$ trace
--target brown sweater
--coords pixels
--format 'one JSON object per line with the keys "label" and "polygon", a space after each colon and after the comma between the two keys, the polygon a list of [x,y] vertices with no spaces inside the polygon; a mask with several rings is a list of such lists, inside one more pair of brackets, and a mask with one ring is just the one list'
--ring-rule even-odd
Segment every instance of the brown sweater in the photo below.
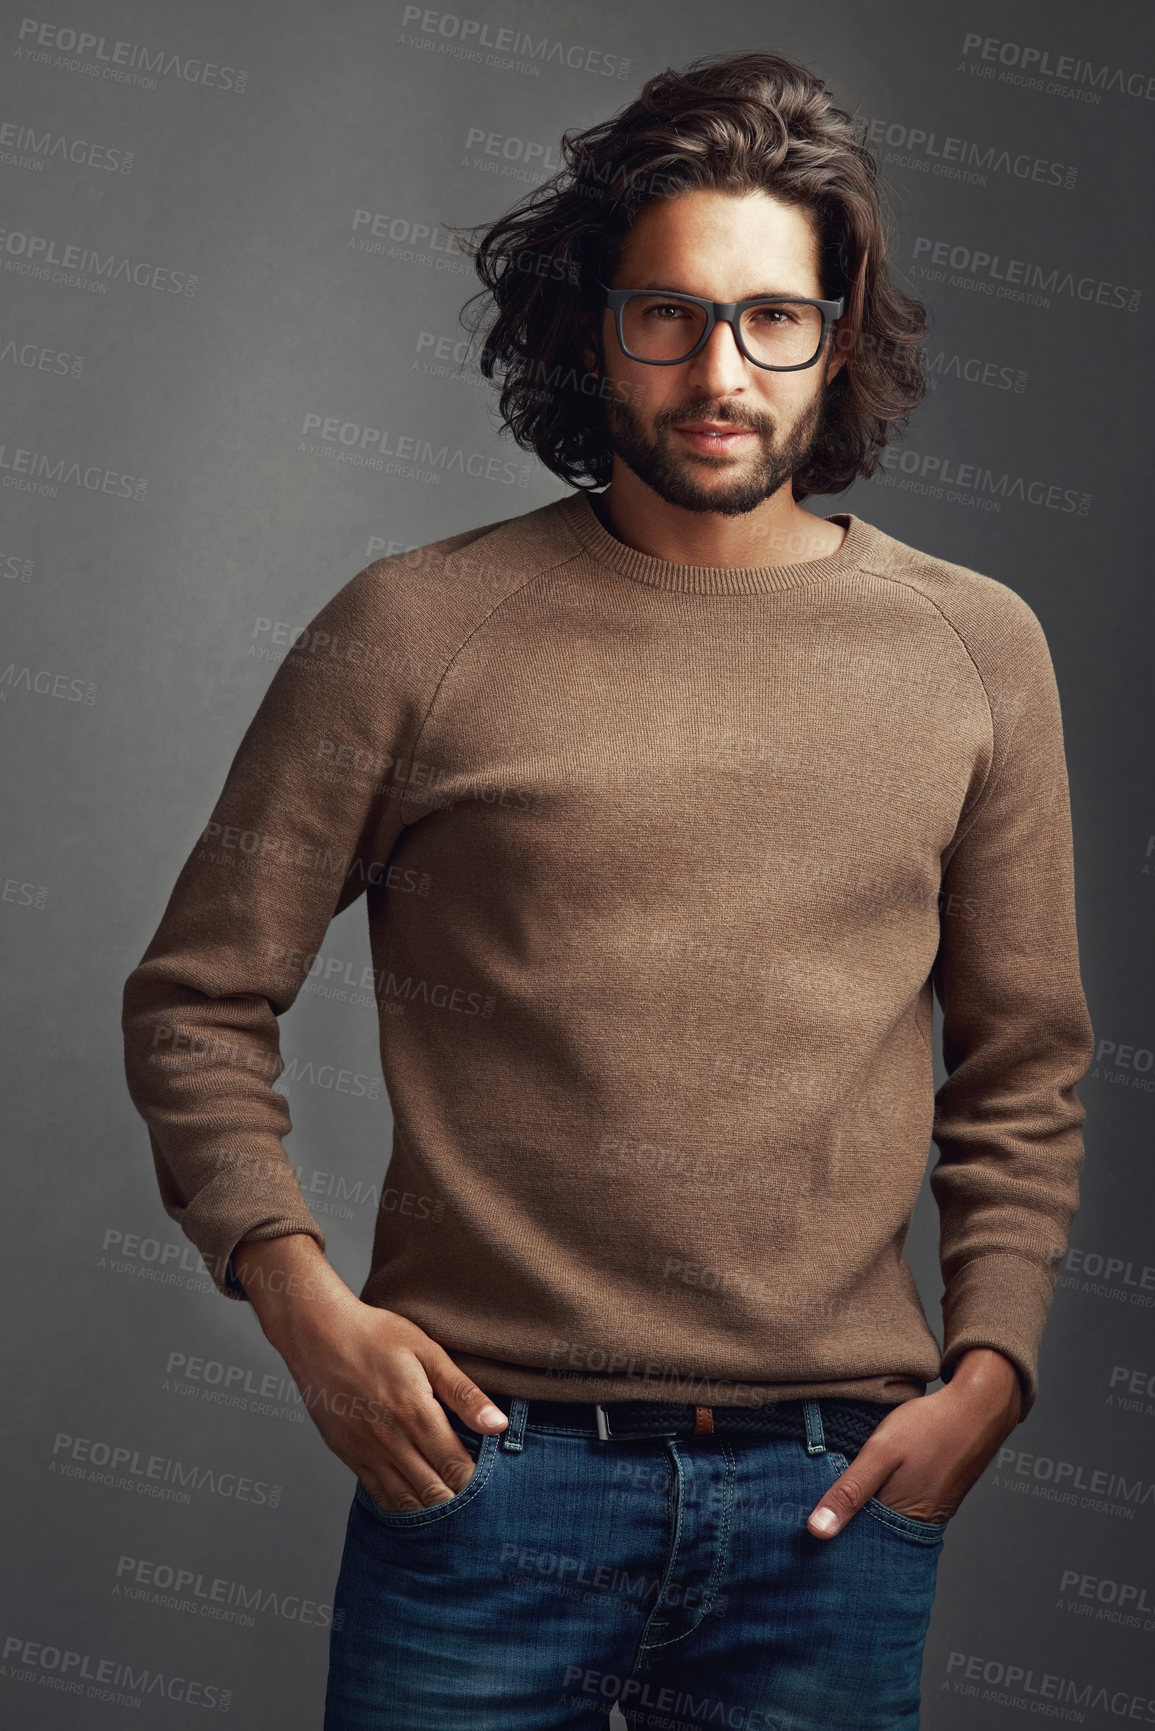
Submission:
{"label": "brown sweater", "polygon": [[[238,1241],[306,1231],[324,1244],[281,1143],[290,1128],[276,1020],[294,1001],[335,913],[365,895],[393,1136],[388,1185],[417,1201],[379,1211],[365,1299],[416,1321],[490,1394],[745,1403],[821,1394],[896,1402],[919,1395],[970,1346],[996,1347],[1018,1366],[1027,1414],[1035,1398],[1038,1348],[1077,1201],[1084,1113],[1074,1090],[1093,1054],[1077,959],[1068,794],[1057,689],[1043,632],[1032,610],[1002,583],[913,549],[848,513],[839,551],[811,562],[732,569],[669,563],[618,542],[581,494],[367,566],[324,605],[274,675],[123,1000],[128,1088],[148,1127],[164,1206],[198,1248],[221,1289],[243,1298],[229,1260]],[[945,1352],[930,1329],[902,1249],[934,1136],[940,1156],[930,1178],[940,1212]],[[946,1085],[932,1089],[932,982],[943,1006]]]}

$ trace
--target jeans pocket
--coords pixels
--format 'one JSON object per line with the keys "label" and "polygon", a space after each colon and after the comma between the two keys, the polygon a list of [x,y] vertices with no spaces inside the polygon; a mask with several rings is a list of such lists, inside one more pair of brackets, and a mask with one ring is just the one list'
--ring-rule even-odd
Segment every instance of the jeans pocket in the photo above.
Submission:
{"label": "jeans pocket", "polygon": [[359,1479],[354,1498],[355,1504],[379,1522],[393,1529],[406,1530],[428,1526],[456,1515],[479,1497],[491,1478],[497,1459],[501,1433],[493,1434],[464,1433],[455,1427],[455,1432],[475,1459],[474,1471],[466,1485],[449,1499],[416,1510],[389,1510],[381,1507]]}
{"label": "jeans pocket", "polygon": [[[899,1535],[922,1543],[931,1544],[941,1541],[947,1529],[948,1521],[931,1521],[910,1515],[889,1506],[872,1494],[861,1507],[860,1511],[869,1514],[877,1521]],[[832,1470],[832,1480],[846,1471],[849,1464],[846,1456],[835,1451],[827,1451],[826,1457]]]}

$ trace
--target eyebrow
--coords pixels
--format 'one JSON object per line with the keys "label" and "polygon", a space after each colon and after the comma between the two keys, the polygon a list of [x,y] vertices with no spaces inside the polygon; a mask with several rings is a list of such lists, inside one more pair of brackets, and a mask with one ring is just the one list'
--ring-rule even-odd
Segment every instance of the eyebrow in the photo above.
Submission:
{"label": "eyebrow", "polygon": [[[807,295],[799,290],[780,287],[763,287],[747,295],[735,297],[738,301],[781,296],[789,298],[808,299],[817,297]],[[674,294],[692,294],[693,291],[672,287],[670,284],[652,280],[629,285],[639,292],[662,292]],[[701,296],[697,298],[713,298]]]}

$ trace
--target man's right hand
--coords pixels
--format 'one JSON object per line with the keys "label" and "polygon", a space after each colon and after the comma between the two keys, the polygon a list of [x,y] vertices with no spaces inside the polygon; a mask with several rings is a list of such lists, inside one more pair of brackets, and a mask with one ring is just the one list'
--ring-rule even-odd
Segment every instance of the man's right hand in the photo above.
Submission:
{"label": "man's right hand", "polygon": [[232,1262],[268,1339],[282,1356],[326,1444],[352,1470],[381,1508],[400,1513],[445,1501],[465,1488],[475,1464],[448,1422],[437,1396],[475,1432],[500,1432],[509,1420],[421,1328],[398,1314],[361,1302],[339,1277],[313,1238],[305,1233],[236,1246]]}

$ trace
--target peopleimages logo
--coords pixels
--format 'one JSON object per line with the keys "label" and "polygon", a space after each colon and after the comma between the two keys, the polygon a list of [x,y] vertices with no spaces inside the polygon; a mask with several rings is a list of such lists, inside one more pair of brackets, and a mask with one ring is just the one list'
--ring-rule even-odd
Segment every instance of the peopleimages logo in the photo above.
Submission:
{"label": "peopleimages logo", "polygon": [[461,447],[451,447],[447,442],[436,448],[433,441],[415,433],[404,433],[306,412],[297,449],[301,453],[376,471],[439,484],[443,473],[455,473],[504,485],[528,486],[532,466],[482,452],[467,452]]}
{"label": "peopleimages logo", "polygon": [[332,1623],[332,1607],[328,1603],[237,1582],[224,1577],[210,1577],[198,1569],[120,1555],[112,1591],[115,1596],[194,1614],[204,1618],[255,1627],[253,1611],[323,1629]]}
{"label": "peopleimages logo", "polygon": [[146,497],[149,484],[147,478],[136,477],[92,462],[85,463],[56,453],[0,443],[0,486],[57,498],[61,487],[140,501]]}
{"label": "peopleimages logo", "polygon": [[985,186],[989,172],[1039,184],[1072,189],[1078,177],[1078,168],[1024,151],[1017,152],[976,141],[884,119],[863,117],[868,142],[875,147],[886,147],[885,161],[895,166],[906,167],[937,176]]}
{"label": "peopleimages logo", "polygon": [[124,40],[111,40],[103,35],[25,17],[18,28],[16,56],[24,61],[52,65],[113,81],[157,89],[157,76],[175,78],[183,82],[242,93],[247,83],[248,72],[218,63]]}
{"label": "peopleimages logo", "polygon": [[[960,463],[950,456],[891,446],[882,452],[881,469],[872,479],[883,485],[890,484],[954,502],[975,504],[988,511],[998,511],[1005,500],[1084,517],[1090,514],[1092,495],[1029,475],[998,472],[977,463]],[[891,480],[895,476],[908,479]]]}
{"label": "peopleimages logo", "polygon": [[34,125],[15,122],[2,122],[0,126],[0,147],[15,154],[6,158],[10,165],[42,170],[46,162],[66,162],[111,173],[132,173],[135,157],[135,152],[62,133],[55,133],[49,128],[38,129]]}
{"label": "peopleimages logo", "polygon": [[1105,1578],[1077,1569],[1069,1568],[1063,1570],[1060,1582],[1060,1593],[1065,1594],[1071,1589],[1076,1589],[1074,1597],[1064,1602],[1061,1598],[1058,1606],[1073,1614],[1148,1632],[1155,1630],[1155,1604],[1149,1596],[1147,1586]]}
{"label": "peopleimages logo", "polygon": [[[1003,256],[999,253],[920,235],[915,238],[911,255],[917,275],[926,281],[971,288],[998,298],[1045,307],[1051,305],[1051,296],[1063,296],[1089,304],[1136,312],[1142,297],[1139,289],[1054,266],[1044,266],[1029,260]],[[956,273],[948,278],[947,270]]]}
{"label": "peopleimages logo", "polygon": [[1132,1478],[1109,1469],[1088,1467],[1083,1463],[1035,1454],[1009,1446],[1000,1447],[993,1463],[992,1488],[1023,1493],[1127,1519],[1134,1519],[1136,1508],[1155,1501],[1155,1482],[1139,1476]]}
{"label": "peopleimages logo", "polygon": [[1058,1282],[1058,1288],[1076,1291],[1083,1295],[1107,1299],[1149,1309],[1155,1308],[1155,1264],[1139,1264],[1133,1260],[1072,1245],[1065,1256]]}
{"label": "peopleimages logo", "polygon": [[975,33],[966,33],[961,51],[968,71],[1005,82],[1045,91],[1049,94],[1061,93],[1063,86],[1073,87],[1084,101],[1099,102],[1101,91],[1110,91],[1146,101],[1155,100],[1155,74],[1126,69],[1103,62],[1093,62],[1069,55],[1057,55],[1049,48],[1021,44]]}
{"label": "peopleimages logo", "polygon": [[437,11],[418,4],[407,4],[402,11],[400,43],[492,66],[500,70],[515,70],[539,77],[542,65],[554,64],[604,77],[626,78],[631,60],[609,52],[544,36],[536,40],[529,32],[501,26],[493,27],[488,20]]}
{"label": "peopleimages logo", "polygon": [[3,269],[16,274],[50,280],[66,281],[72,286],[84,287],[103,294],[109,282],[118,282],[158,292],[193,297],[197,291],[198,275],[174,269],[150,259],[112,251],[105,253],[83,242],[17,230],[1,229],[0,250],[4,255]]}
{"label": "peopleimages logo", "polygon": [[940,381],[950,379],[987,388],[1023,395],[1027,388],[1028,374],[1026,370],[979,357],[937,351],[928,355],[927,380],[931,390],[937,390]]}
{"label": "peopleimages logo", "polygon": [[244,1503],[277,1509],[283,1486],[232,1472],[222,1472],[160,1455],[145,1455],[130,1446],[56,1433],[49,1470],[66,1477],[80,1479],[188,1505],[191,1491],[204,1491]]}
{"label": "peopleimages logo", "polygon": [[[491,131],[477,126],[468,129],[461,166],[489,173],[535,181],[543,175],[556,174],[565,167],[564,159],[556,156],[552,145]],[[480,147],[482,154],[480,158],[471,154],[476,147]]]}
{"label": "peopleimages logo", "polygon": [[171,1675],[142,1666],[72,1650],[58,1644],[30,1640],[11,1634],[4,1641],[3,1662],[5,1673],[15,1681],[36,1683],[66,1693],[140,1710],[145,1695],[161,1700],[227,1713],[231,1702],[232,1690],[183,1676]]}
{"label": "peopleimages logo", "polygon": [[45,669],[33,671],[30,665],[19,667],[13,662],[0,672],[0,702],[6,702],[11,691],[22,690],[66,702],[95,704],[97,684]]}
{"label": "peopleimages logo", "polygon": [[1062,1702],[1073,1709],[1096,1710],[1135,1722],[1155,1725],[1155,1701],[1114,1684],[1045,1671],[1029,1665],[952,1650],[946,1665],[947,1676],[942,1687],[962,1695],[979,1698],[1049,1717],[1083,1719],[1084,1711],[1063,1712]]}

